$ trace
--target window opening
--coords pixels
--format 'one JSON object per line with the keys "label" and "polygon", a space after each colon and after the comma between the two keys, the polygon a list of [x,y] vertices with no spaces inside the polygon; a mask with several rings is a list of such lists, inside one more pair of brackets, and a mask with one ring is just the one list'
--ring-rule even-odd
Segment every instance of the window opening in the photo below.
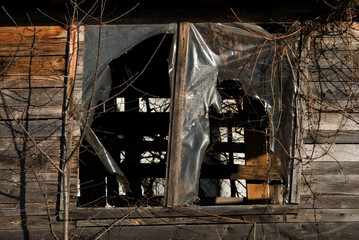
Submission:
{"label": "window opening", "polygon": [[[265,203],[278,203],[279,193],[278,189],[281,185],[280,180],[274,181],[266,177],[265,169],[269,172],[275,163],[271,159],[271,155],[268,149],[269,137],[268,139],[269,125],[269,120],[265,108],[265,103],[260,100],[246,95],[238,81],[227,80],[220,83],[217,88],[221,95],[222,99],[222,110],[220,114],[210,109],[210,144],[203,159],[199,191],[199,196],[203,205],[224,204]],[[276,170],[280,171],[280,167],[276,166]],[[262,170],[262,174],[256,173]]]}
{"label": "window opening", "polygon": [[112,86],[109,99],[96,109],[94,120],[91,127],[124,173],[129,182],[132,193],[125,194],[114,177],[105,172],[101,162],[97,158],[92,149],[85,142],[80,153],[80,185],[81,197],[79,197],[79,206],[107,206],[161,205],[164,192],[164,183],[166,164],[169,121],[170,93],[170,86],[167,61],[173,37],[169,34],[161,34],[150,38],[140,43],[127,53],[118,58],[113,60],[110,64],[112,79]]}

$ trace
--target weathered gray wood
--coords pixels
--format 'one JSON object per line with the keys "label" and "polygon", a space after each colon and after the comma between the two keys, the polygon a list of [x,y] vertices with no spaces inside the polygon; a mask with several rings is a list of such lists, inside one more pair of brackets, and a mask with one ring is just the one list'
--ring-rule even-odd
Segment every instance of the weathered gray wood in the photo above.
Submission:
{"label": "weathered gray wood", "polygon": [[[334,99],[335,100],[341,100],[352,99],[357,100],[359,92],[359,86],[356,81],[331,81],[321,80],[323,81],[310,82],[306,93],[318,98],[325,102],[327,101],[330,103],[335,103]],[[352,72],[355,73],[357,72]]]}
{"label": "weathered gray wood", "polygon": [[3,89],[9,88],[14,89],[18,89],[18,88],[22,89],[27,88],[55,88],[59,88],[64,87],[64,76],[63,74],[61,75],[45,76],[41,75],[21,76],[4,76],[0,77],[0,87]]}
{"label": "weathered gray wood", "polygon": [[[123,226],[113,227],[103,235],[104,239],[134,239],[206,239],[212,240],[225,239],[239,239],[243,240],[248,239],[301,239],[305,240],[332,239],[356,239],[359,234],[358,222],[319,223],[280,223],[236,224],[212,224],[190,225],[159,226],[155,227],[151,226]],[[103,231],[103,227],[93,227],[91,228],[85,228],[81,231],[76,232],[83,238],[88,239],[94,238]]]}
{"label": "weathered gray wood", "polygon": [[342,161],[345,159],[341,159],[337,162],[329,161],[331,162],[316,161],[310,162],[303,164],[303,174],[306,175],[317,175],[315,176],[322,175],[354,175],[359,174],[359,161],[357,162],[352,162]]}
{"label": "weathered gray wood", "polygon": [[316,196],[310,195],[301,195],[300,209],[305,208],[310,208],[310,209],[314,208],[335,209],[341,208],[352,209],[358,209],[359,196],[355,196],[335,195],[320,195]]}
{"label": "weathered gray wood", "polygon": [[302,156],[304,161],[309,161],[313,160],[316,162],[324,161],[327,162],[337,162],[335,161],[343,162],[341,161],[350,162],[359,162],[359,158],[358,153],[359,144],[304,144],[302,150],[303,155]]}
{"label": "weathered gray wood", "polygon": [[[58,192],[59,182],[39,182],[41,183],[33,182],[27,182],[24,184],[20,182],[13,182],[9,180],[8,182],[1,181],[0,189],[0,203],[13,203],[17,202],[36,203],[44,203],[44,197],[42,191],[46,194],[47,202],[55,202],[58,200],[59,190]],[[20,198],[23,197],[23,199]],[[41,190],[40,188],[41,185]]]}
{"label": "weathered gray wood", "polygon": [[0,138],[0,170],[5,170],[14,171],[20,174],[20,171],[29,171],[31,172],[33,168],[37,171],[54,171],[55,167],[47,157],[45,157],[41,151],[45,152],[58,167],[60,167],[60,160],[61,154],[60,143],[60,139],[36,139],[38,149],[30,139],[10,139]]}
{"label": "weathered gray wood", "polygon": [[2,90],[3,95],[5,99],[0,98],[0,105],[13,106],[24,106],[22,107],[31,106],[47,106],[45,105],[52,106],[62,106],[63,102],[63,98],[64,90],[63,88],[40,88],[38,89],[6,89]]}
{"label": "weathered gray wood", "polygon": [[[117,226],[132,226],[155,225],[162,225],[195,224],[214,224],[218,223],[222,224],[235,223],[255,223],[276,222],[278,223],[283,222],[283,215],[266,215],[260,216],[252,215],[250,216],[231,216],[230,218],[226,218],[219,216],[195,217],[184,217],[162,218],[125,218],[114,225]],[[94,227],[103,226],[107,227],[114,223],[114,220],[98,220],[95,219],[91,220],[82,220],[76,221],[76,227]]]}
{"label": "weathered gray wood", "polygon": [[[44,216],[39,215],[41,216],[27,216],[26,219],[26,225],[28,229],[40,229],[45,230],[43,231],[49,230],[49,221],[48,216],[42,215]],[[25,219],[21,219],[21,216],[10,216],[8,217],[0,217],[0,222],[2,223],[0,226],[0,231],[3,230],[22,230],[22,221],[25,221]],[[51,219],[53,226],[53,227],[58,228],[62,225],[62,221],[57,221],[56,216],[57,215],[52,215]]]}
{"label": "weathered gray wood", "polygon": [[[332,176],[328,176],[325,178],[320,178],[312,179],[308,178],[306,182],[303,178],[302,180],[301,189],[301,195],[321,195],[325,194],[334,195],[349,195],[354,196],[359,195],[359,184],[357,181],[358,177],[346,176],[343,175],[331,181]],[[346,177],[354,181],[346,181]]]}
{"label": "weathered gray wood", "polygon": [[21,57],[30,56],[31,54],[35,56],[65,56],[66,52],[66,42],[48,42],[44,43],[38,43],[33,46],[29,43],[5,43],[0,44],[0,57],[7,57],[12,56]]}
{"label": "weathered gray wood", "polygon": [[320,69],[320,71],[316,68],[312,68],[308,69],[308,73],[305,74],[305,79],[309,81],[318,82],[328,82],[326,83],[335,82],[343,82],[344,84],[350,82],[354,82],[357,80],[357,76],[353,73],[357,72],[348,68],[340,69],[327,69],[329,68],[324,69]]}
{"label": "weathered gray wood", "polygon": [[304,129],[321,130],[338,130],[336,129],[345,130],[359,130],[359,113],[331,113],[323,112],[321,113],[316,112],[312,113],[306,113],[304,117],[303,127]]}
{"label": "weathered gray wood", "polygon": [[313,130],[309,131],[305,131],[303,135],[304,141],[304,143],[308,144],[312,143],[316,143],[320,144],[325,143],[349,144],[354,144],[359,143],[359,131],[342,130],[338,130],[335,129],[331,130],[323,130],[319,131]]}
{"label": "weathered gray wood", "polygon": [[9,75],[13,75],[17,76],[22,75],[28,76],[35,75],[51,76],[53,75],[58,76],[63,75],[65,67],[66,62],[65,57],[61,56],[46,56],[40,57],[15,57],[14,58],[10,57],[4,57],[0,58],[0,62],[2,70],[2,75],[8,76]]}
{"label": "weathered gray wood", "polygon": [[334,37],[336,36],[327,36],[323,35],[325,36],[313,36],[310,43],[311,45],[311,49],[315,48],[318,49],[328,49],[334,51],[347,51],[351,49],[356,50],[359,46],[359,41],[353,35],[340,37],[340,36]]}
{"label": "weathered gray wood", "polygon": [[181,181],[181,174],[179,170],[181,169],[182,141],[182,136],[185,108],[185,96],[187,72],[187,56],[188,46],[189,22],[181,22],[178,27],[178,43],[176,65],[174,71],[174,80],[171,91],[171,98],[170,123],[168,151],[167,164],[168,166],[166,176],[165,201],[166,205],[173,206],[179,205],[180,197],[179,192],[183,187]]}
{"label": "weathered gray wood", "polygon": [[359,209],[300,209],[300,210],[297,215],[288,215],[286,219],[287,222],[307,222],[305,223],[312,222],[359,222]]}
{"label": "weathered gray wood", "polygon": [[[50,119],[48,120],[34,120],[22,121],[21,123],[32,137],[60,137],[62,134],[62,120]],[[12,138],[21,137],[28,137],[28,134],[23,131],[19,124],[14,121],[0,121],[0,135],[3,137],[14,137]]]}
{"label": "weathered gray wood", "polygon": [[226,216],[234,216],[257,215],[271,215],[292,214],[297,213],[298,209],[296,205],[235,205],[237,206],[230,205],[226,206],[203,206],[181,207],[173,207],[169,208],[159,207],[127,208],[120,208],[110,209],[100,208],[96,209],[84,208],[79,208],[71,210],[71,218],[73,219],[84,220],[94,216],[98,219],[121,218],[125,216],[128,218],[139,218],[143,217],[145,218],[168,217],[180,217],[189,216],[197,217],[213,215]]}
{"label": "weathered gray wood", "polygon": [[44,106],[38,107],[30,106],[28,109],[26,106],[22,107],[13,107],[1,106],[0,104],[0,118],[1,120],[5,120],[22,119],[45,119],[43,118],[50,119],[56,118],[58,119],[62,117],[62,109],[63,107],[61,105],[57,106]]}

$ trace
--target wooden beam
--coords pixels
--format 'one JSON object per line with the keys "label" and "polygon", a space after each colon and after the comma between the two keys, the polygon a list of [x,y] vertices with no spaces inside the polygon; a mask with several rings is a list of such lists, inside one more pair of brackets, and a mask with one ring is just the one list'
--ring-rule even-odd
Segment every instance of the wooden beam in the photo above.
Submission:
{"label": "wooden beam", "polygon": [[185,107],[185,97],[187,70],[188,35],[190,27],[188,22],[182,22],[178,25],[177,40],[177,54],[174,72],[174,80],[172,83],[171,96],[170,129],[167,164],[168,166],[166,175],[165,204],[169,206],[180,205],[179,185],[181,184],[181,174],[182,142],[182,136]]}

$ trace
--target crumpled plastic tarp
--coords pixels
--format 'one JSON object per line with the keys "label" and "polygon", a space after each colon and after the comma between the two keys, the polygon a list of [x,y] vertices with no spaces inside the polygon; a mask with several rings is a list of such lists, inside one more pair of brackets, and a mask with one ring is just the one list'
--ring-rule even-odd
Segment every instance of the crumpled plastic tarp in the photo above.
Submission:
{"label": "crumpled plastic tarp", "polygon": [[[109,63],[131,49],[139,43],[148,38],[163,33],[173,33],[176,28],[176,24],[159,24],[155,25],[129,25],[93,26],[85,26],[84,64],[83,97],[83,114],[79,115],[78,119],[83,125],[89,113],[89,124],[91,126],[94,110],[87,111],[94,107],[101,101],[106,101],[109,97],[111,91],[112,81]],[[119,167],[113,158],[100,141],[93,130],[87,127],[85,131],[85,138],[93,148],[108,172],[115,175],[118,181],[122,186],[125,192],[131,192],[128,181]]]}
{"label": "crumpled plastic tarp", "polygon": [[[279,42],[271,40],[271,35],[260,27],[252,24],[190,23],[186,84],[185,114],[183,128],[182,155],[180,174],[180,182],[178,192],[180,205],[191,204],[197,201],[198,195],[200,168],[204,154],[210,141],[209,107],[212,106],[219,111],[221,107],[221,97],[216,87],[222,80],[238,80],[246,93],[267,103],[267,111],[270,118],[270,148],[282,161],[283,168],[286,171],[290,157],[290,150],[292,142],[292,128],[294,113],[294,95],[295,91],[293,79],[290,69],[282,59],[282,65],[274,63],[278,60],[276,54],[281,53],[282,48]],[[288,176],[288,172],[283,172],[284,177]]]}
{"label": "crumpled plastic tarp", "polygon": [[[292,74],[284,59],[280,65],[276,63],[282,52],[283,48],[278,41],[270,39],[271,35],[260,27],[252,24],[233,23],[229,24],[213,23],[191,23],[190,27],[187,57],[186,96],[182,146],[182,156],[180,174],[181,180],[177,190],[180,205],[192,204],[198,200],[198,194],[200,169],[204,154],[210,140],[209,111],[210,106],[220,111],[222,99],[216,87],[222,80],[234,80],[239,81],[245,92],[249,95],[265,102],[270,120],[270,149],[281,159],[282,163],[284,180],[288,185],[288,167],[292,143],[295,89]],[[94,99],[93,104],[107,99],[111,86],[111,76],[108,65],[111,60],[118,57],[145,39],[160,33],[175,33],[177,24],[157,25],[103,26],[102,30],[98,77],[96,82]],[[85,40],[85,73],[83,103],[85,111],[88,107],[93,85],[94,73],[96,68],[99,26],[87,26]],[[176,49],[175,42],[169,57],[169,76],[173,78],[174,62]]]}

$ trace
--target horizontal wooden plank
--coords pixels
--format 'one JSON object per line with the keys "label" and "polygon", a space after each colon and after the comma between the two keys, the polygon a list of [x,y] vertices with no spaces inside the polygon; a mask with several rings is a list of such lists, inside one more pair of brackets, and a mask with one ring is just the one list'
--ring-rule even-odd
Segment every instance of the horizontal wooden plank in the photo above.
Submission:
{"label": "horizontal wooden plank", "polygon": [[62,116],[62,106],[46,106],[36,107],[32,106],[28,108],[26,106],[22,107],[9,107],[1,106],[0,104],[0,118],[1,120],[5,120],[22,119],[45,119],[43,118],[50,119],[60,119]]}
{"label": "horizontal wooden plank", "polygon": [[11,76],[2,76],[0,79],[0,87],[3,89],[12,88],[10,89],[27,88],[59,88],[64,87],[64,75],[42,76],[42,75],[20,76],[16,76],[18,75],[13,76],[9,75]]}
{"label": "horizontal wooden plank", "polygon": [[58,106],[58,105],[62,106],[63,100],[64,88],[40,88],[38,89],[6,89],[2,90],[4,98],[0,98],[0,105],[4,105],[13,107],[14,106]]}
{"label": "horizontal wooden plank", "polygon": [[354,70],[350,68],[344,68],[340,69],[336,68],[333,69],[329,68],[313,68],[313,67],[308,69],[308,74],[306,74],[305,79],[309,81],[310,82],[354,82],[358,79],[356,74],[357,70]]}
{"label": "horizontal wooden plank", "polygon": [[[2,223],[0,226],[0,230],[22,230],[24,224],[21,223],[25,223],[27,228],[30,229],[41,229],[46,231],[45,229],[49,228],[49,220],[48,216],[27,216],[26,219],[22,219],[20,215],[18,216],[17,216],[0,217],[0,222]],[[62,222],[56,220],[56,215],[52,215],[51,218],[52,223],[55,228],[61,226]]]}
{"label": "horizontal wooden plank", "polygon": [[99,208],[79,208],[71,210],[71,219],[78,220],[84,220],[88,219],[92,216],[96,216],[96,219],[106,219],[127,217],[128,218],[145,218],[168,217],[182,217],[186,216],[197,217],[213,215],[226,216],[235,216],[258,215],[258,214],[265,215],[271,215],[292,214],[296,213],[298,209],[297,206],[289,205],[235,205],[237,206],[230,205],[225,206],[199,206],[177,207],[166,208],[164,207],[154,207],[132,208],[117,208],[113,209]]}
{"label": "horizontal wooden plank", "polygon": [[328,162],[338,162],[336,161],[343,162],[341,161],[350,162],[359,162],[359,158],[358,154],[359,144],[304,144],[301,150],[303,160],[307,159],[308,160],[313,160],[316,162],[323,161]]}
{"label": "horizontal wooden plank", "polygon": [[359,222],[359,209],[300,209],[298,213],[298,215],[288,215],[286,219],[287,222],[307,222],[305,223],[312,222]]}
{"label": "horizontal wooden plank", "polygon": [[359,196],[334,195],[319,195],[315,196],[311,195],[302,195],[300,198],[300,209],[304,208],[308,208],[313,209],[313,208],[334,209],[342,208],[351,209],[358,209]]}
{"label": "horizontal wooden plank", "polygon": [[11,170],[20,170],[21,168],[30,169],[33,167],[37,169],[49,169],[53,168],[52,164],[49,162],[47,158],[43,156],[41,152],[42,151],[49,155],[55,163],[59,164],[61,154],[60,143],[60,138],[48,139],[36,139],[36,141],[38,148],[36,147],[30,139],[10,139],[0,138],[0,169]]}
{"label": "horizontal wooden plank", "polygon": [[[267,239],[265,240],[292,239],[314,240],[323,239],[342,239],[355,240],[359,234],[358,222],[349,222],[327,223],[315,222],[317,223],[269,223],[247,224],[212,224],[190,225],[162,225],[154,227],[152,226],[117,226],[107,230],[103,237],[106,239],[116,239],[120,236],[123,239],[214,239]],[[94,239],[105,230],[103,227],[88,227],[77,231],[79,236],[85,239]]]}
{"label": "horizontal wooden plank", "polygon": [[[34,120],[22,121],[21,123],[32,137],[58,137],[62,136],[62,121],[55,119],[50,119],[48,120]],[[0,135],[5,138],[10,137],[16,138],[19,137],[26,137],[29,135],[23,131],[19,124],[14,121],[0,121]]]}
{"label": "horizontal wooden plank", "polygon": [[[328,161],[312,161],[305,163],[302,164],[302,173],[305,175],[312,175],[310,174],[319,175],[352,175],[359,174],[359,162],[352,162],[342,161],[342,158],[341,161],[336,162],[332,161],[326,162]],[[358,155],[358,159],[359,161],[359,157]]]}
{"label": "horizontal wooden plank", "polygon": [[309,83],[311,93],[316,94],[324,101],[327,100],[344,100],[349,98],[349,97],[353,99],[357,99],[359,92],[359,87],[356,81],[335,81],[331,82],[322,81],[318,82],[310,82],[310,85]]}
{"label": "horizontal wooden plank", "polygon": [[0,57],[5,57],[14,56],[18,57],[31,56],[45,56],[43,55],[50,56],[65,56],[66,54],[66,42],[48,42],[44,43],[36,43],[33,45],[30,43],[10,43],[6,44],[0,43]]}
{"label": "horizontal wooden plank", "polygon": [[[46,205],[44,201],[42,201],[38,203],[33,203],[23,202],[20,206],[19,202],[9,203],[1,203],[0,206],[0,216],[6,216],[4,217],[11,216],[20,216],[21,213],[25,213],[28,216],[36,216],[47,215],[47,210]],[[56,214],[56,202],[49,202],[48,205],[50,214]]]}
{"label": "horizontal wooden plank", "polygon": [[[42,42],[67,42],[67,31],[63,28],[59,26],[33,26],[35,27],[29,26],[21,26],[17,27],[0,27],[0,43],[30,43],[35,42],[33,43]],[[35,40],[34,38],[35,35]]]}
{"label": "horizontal wooden plank", "polygon": [[[35,182],[26,181],[25,183],[19,182],[6,182],[2,181],[0,185],[0,202],[4,204],[7,203],[18,203],[22,202],[31,203],[44,203],[45,201],[43,194],[46,194],[46,198],[48,202],[57,202],[61,193],[60,190],[60,181],[50,182],[41,182],[33,181]],[[70,195],[73,200],[77,195],[77,183],[71,183],[70,188]]]}
{"label": "horizontal wooden plank", "polygon": [[352,36],[336,36],[338,37],[332,36],[325,36],[321,36],[313,37],[310,39],[310,43],[311,49],[327,49],[339,51],[344,51],[352,49],[354,49],[354,50],[359,48],[359,41],[351,35]]}
{"label": "horizontal wooden plank", "polygon": [[359,113],[351,113],[319,112],[315,112],[313,113],[306,113],[305,120],[303,121],[303,125],[304,129],[323,130],[338,130],[336,129],[345,130],[359,130]]}
{"label": "horizontal wooden plank", "polygon": [[[307,180],[302,179],[301,190],[301,195],[342,195],[355,196],[359,195],[359,183],[351,181],[345,181],[347,176],[343,176],[331,181],[332,177],[333,176],[329,176],[325,179],[318,179],[313,180],[308,178]],[[354,177],[350,176],[349,175],[349,179],[353,179]],[[356,181],[359,177],[355,177]]]}
{"label": "horizontal wooden plank", "polygon": [[338,130],[334,129],[332,130],[319,130],[321,131],[314,130],[310,130],[304,131],[303,137],[304,143],[308,144],[312,143],[316,143],[320,144],[325,143],[349,144],[354,144],[359,143],[359,131],[347,130]]}
{"label": "horizontal wooden plank", "polygon": [[9,57],[5,57],[1,58],[2,69],[2,75],[8,76],[11,75],[16,76],[23,75],[27,76],[31,75],[56,76],[65,74],[64,73],[66,61],[64,56],[40,56],[38,57],[13,57],[15,58]]}
{"label": "horizontal wooden plank", "polygon": [[[283,222],[283,216],[279,215],[268,215],[258,216],[252,215],[250,216],[232,216],[229,218],[224,218],[220,216],[194,217],[184,217],[162,218],[133,218],[131,219],[125,218],[120,221],[116,222],[115,226],[132,226],[155,225],[159,225],[198,224],[213,224],[218,223],[222,224],[235,223],[251,223],[278,222]],[[82,220],[76,221],[76,227],[81,227],[102,226],[107,227],[114,223],[114,220],[98,220],[95,219],[91,220]]]}
{"label": "horizontal wooden plank", "polygon": [[47,202],[57,202],[59,195],[59,183],[53,182],[40,183],[42,190],[40,188],[39,183],[35,182],[26,182],[24,185],[19,182],[6,182],[2,181],[0,185],[0,202],[3,203],[26,202],[29,203],[33,202],[34,203],[44,203],[44,197],[42,193],[43,190],[47,197]]}
{"label": "horizontal wooden plank", "polygon": [[358,64],[357,59],[358,50],[354,49],[350,51],[349,49],[344,50],[340,50],[333,48],[327,48],[321,49],[317,48],[312,50],[308,56],[308,68],[328,68],[333,69],[354,68],[358,68]]}

